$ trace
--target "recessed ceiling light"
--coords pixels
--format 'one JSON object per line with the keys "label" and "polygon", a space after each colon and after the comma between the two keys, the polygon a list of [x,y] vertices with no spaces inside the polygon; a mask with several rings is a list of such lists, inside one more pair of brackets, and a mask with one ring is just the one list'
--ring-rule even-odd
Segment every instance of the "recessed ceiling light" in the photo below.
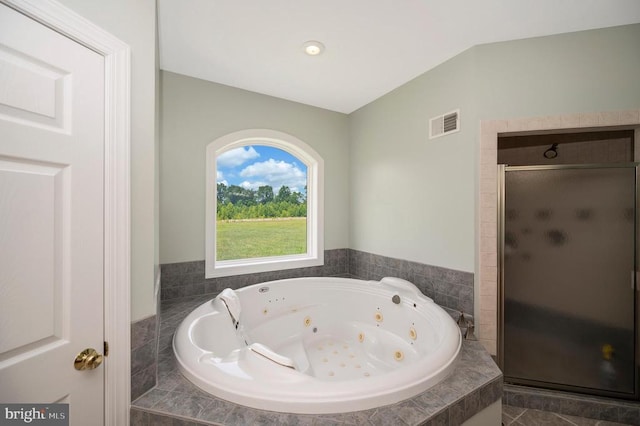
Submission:
{"label": "recessed ceiling light", "polygon": [[316,56],[320,54],[324,51],[325,47],[321,42],[311,40],[313,41],[308,41],[303,44],[303,46],[305,53],[311,56]]}

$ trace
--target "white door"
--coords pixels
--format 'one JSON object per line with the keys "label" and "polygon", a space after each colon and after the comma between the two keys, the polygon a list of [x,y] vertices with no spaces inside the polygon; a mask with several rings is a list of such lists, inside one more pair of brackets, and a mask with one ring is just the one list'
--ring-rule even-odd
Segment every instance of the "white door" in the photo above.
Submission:
{"label": "white door", "polygon": [[35,403],[65,402],[70,404],[70,419],[72,425],[98,425],[104,423],[104,365],[82,371],[74,369],[74,359],[84,348],[95,348],[98,353],[103,353],[103,282],[104,64],[102,56],[4,5],[0,5],[0,403]]}

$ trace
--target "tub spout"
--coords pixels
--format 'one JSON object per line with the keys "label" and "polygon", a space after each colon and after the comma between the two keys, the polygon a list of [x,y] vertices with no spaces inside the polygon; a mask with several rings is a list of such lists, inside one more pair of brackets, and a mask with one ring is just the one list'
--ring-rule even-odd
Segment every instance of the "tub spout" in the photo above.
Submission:
{"label": "tub spout", "polygon": [[240,301],[235,291],[229,288],[225,288],[217,297],[222,301],[226,308],[230,316],[232,322],[235,328],[238,328],[239,323],[239,319],[241,310]]}
{"label": "tub spout", "polygon": [[464,334],[464,338],[467,340],[477,340],[474,334],[474,324],[470,321],[468,321],[466,330]]}

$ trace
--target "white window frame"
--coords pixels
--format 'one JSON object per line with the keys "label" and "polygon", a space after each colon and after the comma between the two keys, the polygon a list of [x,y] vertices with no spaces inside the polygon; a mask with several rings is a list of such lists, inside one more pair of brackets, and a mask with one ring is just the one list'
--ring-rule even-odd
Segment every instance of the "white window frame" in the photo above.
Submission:
{"label": "white window frame", "polygon": [[[318,153],[306,143],[291,135],[270,129],[251,129],[236,132],[220,137],[207,145],[206,154],[206,217],[205,277],[210,278],[315,266],[324,265],[324,162]],[[216,161],[219,155],[227,151],[249,145],[262,145],[281,149],[293,155],[307,166],[307,252],[302,254],[217,261],[216,254],[217,171]]]}

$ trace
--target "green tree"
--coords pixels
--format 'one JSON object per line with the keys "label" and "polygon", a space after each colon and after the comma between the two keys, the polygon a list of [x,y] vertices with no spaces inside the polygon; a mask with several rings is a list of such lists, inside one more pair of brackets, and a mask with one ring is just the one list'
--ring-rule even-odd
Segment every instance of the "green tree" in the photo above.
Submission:
{"label": "green tree", "polygon": [[223,183],[217,183],[217,202],[218,204],[222,204],[228,202],[228,198],[227,191],[228,190],[227,186]]}
{"label": "green tree", "polygon": [[291,203],[298,205],[303,203],[306,201],[304,196],[302,193],[298,192],[293,192],[290,197],[289,199]]}
{"label": "green tree", "polygon": [[279,203],[283,202],[290,201],[291,193],[291,191],[289,187],[285,185],[284,185],[282,186],[281,186],[276,196],[274,201]]}
{"label": "green tree", "polygon": [[274,195],[273,188],[269,185],[259,186],[254,200],[259,204],[265,204],[270,202],[274,200]]}
{"label": "green tree", "polygon": [[235,205],[242,205],[249,206],[255,203],[255,191],[241,187],[237,185],[230,185],[227,190],[227,197],[229,202]]}

